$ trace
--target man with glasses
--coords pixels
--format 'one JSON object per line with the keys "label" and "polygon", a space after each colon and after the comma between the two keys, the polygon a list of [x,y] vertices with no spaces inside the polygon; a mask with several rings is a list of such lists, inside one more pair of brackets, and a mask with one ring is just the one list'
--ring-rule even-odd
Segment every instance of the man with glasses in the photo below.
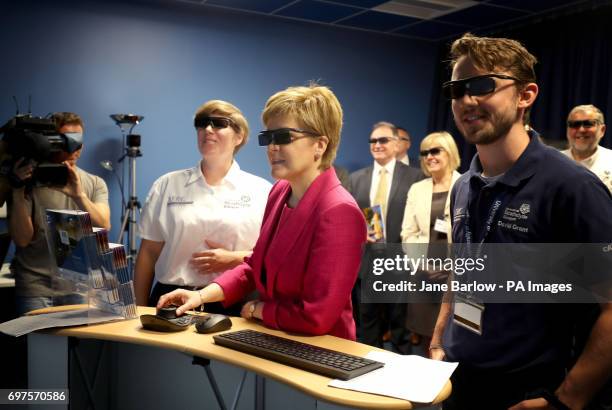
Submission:
{"label": "man with glasses", "polygon": [[[413,183],[422,180],[423,176],[419,170],[410,167],[396,160],[398,149],[398,137],[397,128],[389,122],[378,122],[373,127],[369,140],[370,151],[374,160],[374,165],[353,172],[350,176],[350,191],[362,210],[377,204],[381,206],[386,234],[385,238],[387,243],[401,243],[401,226],[403,219],[408,190]],[[406,308],[404,304],[375,304],[371,303],[359,304],[360,284],[358,280],[353,296],[355,303],[359,308],[362,341],[373,346],[383,347],[383,336],[387,330],[391,330],[391,342],[395,350],[407,354],[408,345],[405,340],[405,316]],[[372,273],[365,271],[368,263],[362,263],[360,278]]]}
{"label": "man with glasses", "polygon": [[[468,171],[456,182],[451,195],[452,239],[454,244],[513,243],[610,243],[612,239],[612,197],[606,188],[592,173],[570,161],[557,151],[542,144],[525,126],[525,117],[538,95],[534,69],[536,59],[519,42],[510,39],[477,37],[467,34],[454,42],[451,48],[452,78],[442,88],[451,101],[455,123],[468,142],[476,144],[477,152]],[[485,408],[490,409],[583,409],[610,376],[612,361],[612,305],[604,302],[585,348],[572,367],[572,345],[575,327],[587,321],[585,315],[593,305],[583,304],[492,303],[493,294],[487,303],[474,298],[454,295],[454,303],[443,303],[430,347],[432,358],[460,363],[452,378],[453,392],[444,405],[445,409]],[[517,260],[517,272],[530,261]],[[496,261],[487,260],[486,268],[495,269]]]}
{"label": "man with glasses", "polygon": [[603,114],[600,109],[591,104],[575,106],[570,112],[567,121],[567,137],[570,147],[562,152],[590,170],[597,175],[612,193],[612,150],[599,145],[599,144],[605,133],[606,127]]}
{"label": "man with glasses", "polygon": [[[396,155],[396,160],[410,166],[411,164],[409,154],[409,150],[411,146],[411,138],[407,130],[401,126],[397,126],[398,140],[398,151]],[[414,161],[412,162],[418,165],[418,161]]]}

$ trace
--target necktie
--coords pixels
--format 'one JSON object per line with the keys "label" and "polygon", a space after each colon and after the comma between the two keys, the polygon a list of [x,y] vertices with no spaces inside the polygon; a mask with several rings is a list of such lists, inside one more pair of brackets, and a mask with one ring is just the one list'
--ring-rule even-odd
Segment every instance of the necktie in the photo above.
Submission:
{"label": "necktie", "polygon": [[380,173],[378,185],[373,205],[380,205],[383,217],[386,221],[387,204],[388,186],[388,181],[387,172],[385,168],[381,168]]}

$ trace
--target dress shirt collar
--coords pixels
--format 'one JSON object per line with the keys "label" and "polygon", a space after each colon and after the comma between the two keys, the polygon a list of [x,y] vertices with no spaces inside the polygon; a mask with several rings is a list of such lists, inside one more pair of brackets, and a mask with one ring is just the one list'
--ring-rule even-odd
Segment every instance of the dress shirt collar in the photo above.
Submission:
{"label": "dress shirt collar", "polygon": [[380,175],[381,168],[385,168],[389,176],[393,175],[397,160],[393,159],[385,165],[381,166],[378,162],[374,161],[374,170],[373,168],[374,175]]}

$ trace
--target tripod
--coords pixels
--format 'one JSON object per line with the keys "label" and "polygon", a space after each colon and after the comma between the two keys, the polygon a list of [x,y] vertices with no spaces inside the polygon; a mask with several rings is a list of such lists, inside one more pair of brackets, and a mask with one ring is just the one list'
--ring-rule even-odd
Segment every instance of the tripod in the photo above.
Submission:
{"label": "tripod", "polygon": [[132,134],[127,135],[127,144],[126,153],[118,160],[121,162],[128,156],[130,164],[129,180],[130,178],[130,186],[129,199],[122,212],[122,222],[120,231],[117,242],[123,243],[124,232],[128,232],[128,243],[127,241],[129,271],[133,272],[137,252],[136,245],[136,231],[137,219],[141,211],[141,205],[138,199],[136,191],[136,158],[142,156],[140,149],[140,135]]}
{"label": "tripod", "polygon": [[[141,210],[141,206],[136,193],[136,158],[142,156],[140,149],[141,141],[141,136],[136,134],[131,133],[134,127],[140,123],[145,117],[133,114],[111,114],[110,117],[119,127],[122,133],[123,141],[127,142],[125,154],[117,161],[120,163],[128,156],[130,163],[130,197],[126,204],[124,198],[123,185],[125,172],[122,169],[122,176],[120,180],[120,186],[122,198],[122,223],[117,243],[124,243],[123,238],[125,232],[128,231],[128,240],[127,244],[128,252],[127,256],[129,272],[132,276],[137,252],[136,245],[136,230],[137,218],[140,214]],[[101,165],[106,169],[113,170],[111,161],[102,161]],[[115,175],[119,178],[115,171]]]}

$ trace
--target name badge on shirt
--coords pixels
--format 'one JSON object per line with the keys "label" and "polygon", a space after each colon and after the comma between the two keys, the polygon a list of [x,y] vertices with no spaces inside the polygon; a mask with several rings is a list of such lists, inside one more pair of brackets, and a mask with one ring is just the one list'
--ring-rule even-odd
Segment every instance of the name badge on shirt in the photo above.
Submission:
{"label": "name badge on shirt", "polygon": [[168,197],[168,201],[167,204],[168,206],[175,205],[185,205],[192,204],[195,202],[193,201],[181,196],[172,196],[172,195]]}
{"label": "name badge on shirt", "polygon": [[443,233],[448,235],[448,225],[444,219],[438,218],[437,218],[434,225],[434,230],[438,232]]}
{"label": "name badge on shirt", "polygon": [[467,329],[479,335],[482,335],[482,317],[484,310],[484,305],[471,301],[466,298],[456,294],[456,300],[454,306],[453,319],[454,323]]}

